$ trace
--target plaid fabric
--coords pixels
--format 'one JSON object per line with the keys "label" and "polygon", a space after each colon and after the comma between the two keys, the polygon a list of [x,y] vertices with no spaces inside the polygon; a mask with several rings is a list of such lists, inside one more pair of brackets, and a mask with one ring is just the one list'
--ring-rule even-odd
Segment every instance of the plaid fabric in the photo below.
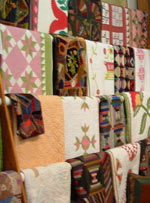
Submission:
{"label": "plaid fabric", "polygon": [[27,138],[32,136],[39,135],[44,133],[44,124],[43,124],[41,108],[39,100],[32,95],[28,94],[11,94],[7,95],[9,96],[14,104],[15,111],[17,116],[17,134],[21,136],[23,138]]}

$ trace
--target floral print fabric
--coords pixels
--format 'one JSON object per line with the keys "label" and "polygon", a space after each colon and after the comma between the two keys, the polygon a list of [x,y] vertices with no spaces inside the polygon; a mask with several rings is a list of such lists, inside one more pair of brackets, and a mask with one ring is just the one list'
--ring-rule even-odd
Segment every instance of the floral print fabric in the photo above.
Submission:
{"label": "floral print fabric", "polygon": [[22,199],[21,188],[21,180],[19,174],[14,171],[7,171],[5,172],[1,172],[0,175],[0,202],[1,202],[5,201],[3,202],[11,203],[15,202],[20,203],[22,202],[21,197]]}
{"label": "floral print fabric", "polygon": [[132,91],[136,90],[135,89],[135,65],[134,52],[133,48],[129,47],[114,46],[114,61],[115,71],[114,69],[115,75],[115,92]]}
{"label": "floral print fabric", "polygon": [[98,106],[99,102],[98,98],[94,97],[62,97],[62,100],[64,112],[64,121],[65,143],[65,155],[66,159],[69,159],[84,155],[85,154],[95,153],[100,151],[99,127],[98,114]]}
{"label": "floral print fabric", "polygon": [[146,48],[147,46],[147,18],[148,14],[146,12],[138,10],[135,10],[131,9],[130,14],[130,46],[140,48]]}
{"label": "floral print fabric", "polygon": [[83,38],[95,41],[101,41],[101,1],[99,0],[69,0],[69,7],[68,20],[69,26],[68,31],[70,35],[76,36],[83,37]]}
{"label": "floral print fabric", "polygon": [[64,96],[68,95],[73,96],[86,96],[87,94],[87,77],[86,56],[86,45],[84,39],[72,37],[68,37],[56,36],[54,39],[54,94]]}

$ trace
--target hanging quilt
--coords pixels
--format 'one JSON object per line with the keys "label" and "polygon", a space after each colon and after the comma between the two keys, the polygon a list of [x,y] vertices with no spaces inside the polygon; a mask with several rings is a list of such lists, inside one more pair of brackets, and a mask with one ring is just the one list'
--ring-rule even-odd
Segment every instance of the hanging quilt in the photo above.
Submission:
{"label": "hanging quilt", "polygon": [[101,41],[104,43],[115,45],[125,46],[129,46],[130,37],[129,22],[129,15],[130,17],[129,11],[127,8],[121,7],[106,3],[102,3],[102,34]]}
{"label": "hanging quilt", "polygon": [[128,3],[127,0],[102,0],[102,2],[113,4],[119,6],[128,7]]}
{"label": "hanging quilt", "polygon": [[4,88],[4,93],[29,93],[39,95],[52,94],[53,91],[52,86],[52,38],[49,34],[40,33],[10,26],[6,26],[1,24],[0,26],[0,30],[2,38],[3,53],[2,57],[2,61],[0,65],[1,67],[1,75],[3,80]]}
{"label": "hanging quilt", "polygon": [[8,0],[4,1],[0,1],[0,23],[8,24],[9,25],[16,26],[17,24],[17,16],[18,2],[17,0],[13,0],[9,1]]}
{"label": "hanging quilt", "polygon": [[69,7],[68,20],[69,26],[68,31],[70,35],[82,37],[86,39],[92,40],[95,41],[101,41],[101,35],[102,11],[101,0],[69,0]]}
{"label": "hanging quilt", "polygon": [[42,203],[46,202],[65,203],[70,203],[71,187],[71,165],[65,162],[60,162],[62,163],[57,163],[46,166],[40,167],[35,167],[31,169],[22,170],[25,178],[24,182],[27,200],[28,203]]}
{"label": "hanging quilt", "polygon": [[0,172],[0,202],[4,202],[11,203],[13,202],[20,203],[22,202],[22,198],[21,185],[21,181],[20,176],[17,172],[13,171],[7,171],[3,172]]}
{"label": "hanging quilt", "polygon": [[31,15],[32,23],[31,21],[32,26],[31,27],[35,30],[42,32],[54,34],[67,34],[68,32],[68,0],[43,0],[33,0],[32,3],[31,9],[32,17]]}
{"label": "hanging quilt", "polygon": [[115,85],[115,92],[121,92],[126,91],[124,92],[133,91],[135,90],[135,63],[134,52],[133,48],[129,47],[118,46],[114,46],[114,61]]}
{"label": "hanging quilt", "polygon": [[88,82],[89,80],[88,87],[88,95],[90,96],[109,95],[114,94],[114,51],[112,46],[110,45],[97,42],[93,42],[88,40],[86,40],[86,46],[88,65]]}
{"label": "hanging quilt", "polygon": [[9,96],[13,103],[13,104],[17,119],[17,134],[23,138],[30,138],[28,137],[39,135],[44,133],[44,127],[41,108],[40,102],[37,98],[32,95],[28,94],[11,94],[7,96]]}
{"label": "hanging quilt", "polygon": [[139,174],[142,176],[150,176],[150,138],[148,138],[139,142],[141,147],[141,156],[140,161]]}
{"label": "hanging quilt", "polygon": [[20,1],[14,0],[7,0],[3,1],[1,0],[0,3],[0,23],[2,23],[8,25],[15,26],[28,29],[29,27],[29,0],[18,0]]}
{"label": "hanging quilt", "polygon": [[84,155],[85,154],[93,153],[98,152],[100,151],[99,132],[98,110],[98,106],[99,102],[98,98],[94,97],[62,97],[63,106],[64,112],[64,121],[65,143],[65,155],[66,159],[69,159]]}
{"label": "hanging quilt", "polygon": [[147,18],[148,14],[146,12],[138,10],[131,9],[130,12],[130,46],[140,48],[146,48],[147,46]]}
{"label": "hanging quilt", "polygon": [[149,92],[139,92],[141,93],[135,92],[132,92],[128,93],[122,93],[123,96],[125,100],[125,113],[127,121],[127,131],[126,135],[127,137],[127,141],[130,143],[135,142],[146,139],[146,138],[150,136],[150,96]]}
{"label": "hanging quilt", "polygon": [[100,130],[101,152],[105,151],[105,150],[119,146],[120,146],[126,143],[125,136],[125,121],[124,110],[123,101],[122,97],[118,95],[119,96],[101,96],[100,99],[99,110]]}
{"label": "hanging quilt", "polygon": [[67,162],[71,164],[72,168],[72,200],[74,200],[76,202],[82,202],[80,203],[89,202],[105,202],[105,192],[103,182],[104,178],[103,177],[103,170],[100,158],[98,154],[89,154],[91,155],[86,155],[72,159],[68,160]]}
{"label": "hanging quilt", "polygon": [[56,36],[54,39],[54,75],[54,94],[64,96],[68,95],[71,96],[86,96],[87,94],[87,69],[86,65],[87,61],[86,54],[86,44],[84,40],[84,39],[72,37],[68,37]]}
{"label": "hanging quilt", "polygon": [[[62,102],[61,98],[57,96],[53,96],[49,95],[45,96],[42,95],[37,97],[41,104],[41,108],[42,112],[44,127],[44,134],[39,135],[37,136],[33,136],[28,139],[23,139],[19,136],[15,134],[14,135],[14,140],[18,163],[19,164],[19,168],[24,169],[32,168],[38,166],[44,166],[48,165],[52,163],[62,162],[65,161],[65,153],[64,132],[64,115]],[[15,129],[15,125],[14,128],[12,129]]]}
{"label": "hanging quilt", "polygon": [[132,172],[133,173],[138,174],[139,170],[140,154],[140,145],[137,143],[133,143],[135,144],[130,144],[115,148],[108,150],[107,152],[109,155],[111,160],[113,179],[113,185],[116,203],[125,203],[126,201],[126,192],[127,178],[128,172]]}

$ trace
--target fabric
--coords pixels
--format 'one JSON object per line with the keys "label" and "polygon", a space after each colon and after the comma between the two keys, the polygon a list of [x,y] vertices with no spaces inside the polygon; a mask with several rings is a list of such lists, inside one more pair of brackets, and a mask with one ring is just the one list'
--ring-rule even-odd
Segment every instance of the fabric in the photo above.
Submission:
{"label": "fabric", "polygon": [[0,124],[0,171],[2,171],[3,167],[3,148],[2,135],[2,131],[1,122]]}
{"label": "fabric", "polygon": [[128,176],[128,188],[127,192],[128,196],[128,202],[131,203],[132,203],[149,202],[150,200],[149,192],[150,188],[150,178],[149,176],[145,176],[145,177],[132,173],[131,172]]}
{"label": "fabric", "polygon": [[102,96],[100,97],[99,112],[100,131],[100,135],[101,151],[102,152],[115,147],[120,146],[126,143],[125,136],[125,122],[124,109],[123,102],[122,98],[118,95],[119,96]]}
{"label": "fabric", "polygon": [[29,27],[29,0],[18,0],[20,1],[14,0],[7,0],[3,1],[1,0],[0,3],[0,23],[2,23],[8,25],[15,26],[28,29]]}
{"label": "fabric", "polygon": [[139,174],[142,176],[150,176],[150,138],[148,138],[139,142],[141,147],[141,156],[140,161]]}
{"label": "fabric", "polygon": [[102,10],[102,34],[101,41],[104,43],[115,45],[125,46],[129,46],[130,38],[130,29],[129,31],[130,23],[129,19],[130,15],[129,11],[127,8],[121,7],[106,3],[103,2],[102,5],[103,9]]}
{"label": "fabric", "polygon": [[108,150],[107,152],[109,155],[111,159],[112,170],[113,178],[113,186],[115,195],[115,199],[116,203],[121,203],[119,202],[125,203],[126,201],[126,194],[127,176],[129,171],[133,173],[137,174],[139,169],[140,155],[140,145],[137,143],[133,143],[135,144],[130,144],[115,148]]}
{"label": "fabric", "polygon": [[75,0],[69,0],[69,4],[68,23],[68,31],[70,35],[82,37],[89,40],[97,41],[101,41],[101,33],[102,13],[102,9],[101,0],[79,0],[73,1]]}
{"label": "fabric", "polygon": [[114,46],[114,65],[115,83],[115,92],[121,92],[125,91],[126,92],[131,91],[135,91],[135,61],[134,52],[133,48],[129,47],[118,46]]}
{"label": "fabric", "polygon": [[30,0],[19,0],[18,3],[18,9],[17,16],[18,20],[16,21],[18,21],[18,25],[17,26],[21,28],[28,29],[29,29],[29,17],[30,9],[29,4],[30,6],[29,1]]}
{"label": "fabric", "polygon": [[70,164],[63,162],[59,163],[52,164],[44,167],[37,167],[29,169],[23,170],[23,172],[25,179],[24,184],[25,182],[25,188],[27,200],[28,203],[43,203],[48,201],[51,202],[68,203],[70,202],[71,190],[71,168]]}
{"label": "fabric", "polygon": [[[37,31],[54,34],[67,34],[68,30],[68,0],[50,0],[52,1],[46,0],[38,0],[38,10],[34,11],[34,13],[38,12],[37,17],[36,19],[35,17],[35,21],[37,21]],[[35,31],[36,29],[36,23],[34,29]],[[37,8],[37,6],[34,7]]]}
{"label": "fabric", "polygon": [[23,138],[28,138],[32,136],[39,135],[44,133],[44,127],[42,115],[41,106],[39,100],[32,95],[26,94],[11,94],[7,96],[9,96],[13,103],[14,109],[16,113],[17,119],[17,134]]}
{"label": "fabric", "polygon": [[86,41],[87,58],[88,62],[88,82],[89,80],[88,89],[88,95],[90,96],[109,95],[114,94],[114,51],[112,46],[110,45],[105,44],[97,42],[94,42],[87,40]]}
{"label": "fabric", "polygon": [[64,112],[64,121],[65,143],[65,159],[69,159],[84,155],[85,154],[95,153],[100,151],[99,132],[98,110],[98,105],[99,103],[98,98],[94,97],[62,97],[63,106]]}
{"label": "fabric", "polygon": [[0,202],[14,203],[12,202],[20,203],[22,202],[21,197],[22,199],[21,186],[21,181],[20,177],[18,173],[14,171],[6,171],[4,172],[0,172]]}
{"label": "fabric", "polygon": [[89,154],[91,155],[86,155],[72,159],[68,160],[68,163],[70,163],[72,167],[72,200],[75,200],[75,202],[105,202],[105,193],[103,183],[103,171],[99,155],[97,154]]}
{"label": "fabric", "polygon": [[38,8],[39,2],[38,0],[33,0],[31,1],[30,2],[30,30],[38,31],[37,30],[38,16],[38,12],[39,6]]}
{"label": "fabric", "polygon": [[73,96],[86,96],[87,94],[87,72],[86,59],[87,61],[86,54],[86,44],[84,40],[80,38],[70,37],[56,36],[54,39],[54,94],[64,96],[68,96],[66,95]]}
{"label": "fabric", "polygon": [[146,48],[147,46],[147,18],[148,14],[146,12],[138,10],[131,9],[130,12],[130,46],[140,48]]}
{"label": "fabric", "polygon": [[146,91],[144,90],[149,91],[150,89],[150,83],[149,76],[150,72],[149,68],[150,64],[150,51],[146,49],[134,48],[135,58],[135,91]]}
{"label": "fabric", "polygon": [[8,24],[14,26],[18,25],[17,24],[17,16],[18,2],[15,0],[10,0],[12,1],[5,0],[7,1],[0,1],[0,23]]}
{"label": "fabric", "polygon": [[102,2],[113,4],[119,6],[121,6],[128,7],[128,3],[127,0],[102,0]]}
{"label": "fabric", "polygon": [[23,139],[16,135],[14,137],[14,141],[18,160],[19,168],[22,169],[33,168],[33,167],[49,165],[49,164],[59,162],[63,162],[65,159],[65,153],[64,132],[64,116],[62,103],[61,98],[60,98],[56,96],[52,96],[48,95],[50,96],[39,96],[37,97],[39,100],[41,104],[44,126],[45,133],[44,134],[32,137],[29,139]]}
{"label": "fabric", "polygon": [[130,143],[135,142],[146,139],[150,134],[150,124],[149,126],[150,120],[150,116],[149,112],[150,106],[150,96],[149,92],[139,92],[141,93],[135,92],[132,92],[128,93],[122,93],[123,96],[125,100],[125,113],[127,121],[127,130],[126,128],[127,134],[126,132],[127,142]]}
{"label": "fabric", "polygon": [[102,167],[103,171],[103,175],[104,181],[103,179],[103,184],[105,191],[105,202],[110,203],[115,203],[115,199],[113,185],[113,179],[112,175],[111,162],[109,155],[105,152],[103,155],[102,159],[101,160]]}
{"label": "fabric", "polygon": [[52,61],[52,38],[50,35],[27,30],[4,25],[0,24],[0,30],[2,37],[2,41],[3,51],[1,67],[1,73],[3,81],[5,93],[29,93],[39,95],[52,94],[53,90],[52,89],[52,66],[53,68]]}

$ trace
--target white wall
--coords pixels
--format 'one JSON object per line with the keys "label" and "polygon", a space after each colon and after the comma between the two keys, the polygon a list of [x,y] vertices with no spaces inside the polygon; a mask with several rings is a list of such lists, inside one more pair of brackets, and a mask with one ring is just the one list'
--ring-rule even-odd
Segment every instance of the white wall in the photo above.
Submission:
{"label": "white wall", "polygon": [[133,9],[137,9],[137,0],[128,0],[128,7]]}

